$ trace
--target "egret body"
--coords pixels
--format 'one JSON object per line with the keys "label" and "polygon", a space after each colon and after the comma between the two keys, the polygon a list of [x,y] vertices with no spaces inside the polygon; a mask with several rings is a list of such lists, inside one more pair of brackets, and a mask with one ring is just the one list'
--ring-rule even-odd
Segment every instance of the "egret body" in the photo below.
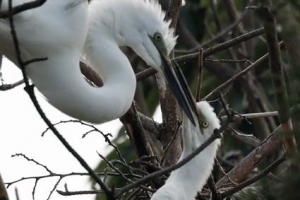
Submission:
{"label": "egret body", "polygon": [[[174,88],[184,110],[191,117],[193,111],[187,99],[186,94],[180,86],[176,73],[168,66],[169,60],[168,55],[174,46],[176,39],[173,35],[173,29],[169,29],[170,22],[164,20],[165,14],[156,0],[94,0],[88,5],[87,0],[47,0],[42,6],[14,15],[14,21],[23,60],[28,60],[36,58],[47,58],[46,61],[32,63],[26,67],[27,75],[38,89],[52,105],[69,116],[93,123],[101,123],[115,119],[123,115],[129,109],[134,96],[136,85],[136,78],[128,59],[120,50],[119,46],[129,46],[147,63],[159,71],[161,75],[168,73],[165,79],[172,79],[170,86]],[[13,62],[18,65],[12,40],[8,19],[0,19],[0,53],[6,56]],[[90,86],[83,78],[79,66],[79,62],[84,48],[84,56],[89,64],[102,78],[104,85],[100,88]],[[8,10],[8,0],[3,0],[1,10]],[[13,0],[15,6],[32,0]]]}
{"label": "egret body", "polygon": [[[201,191],[209,176],[213,167],[215,157],[218,147],[220,143],[220,139],[215,139],[212,143],[189,162],[180,168],[172,172],[164,185],[156,192],[152,196],[151,200],[191,200],[195,198],[197,191]],[[196,108],[199,114],[201,112],[199,123],[196,123],[196,126],[192,125],[189,119],[185,115],[183,118],[182,132],[183,146],[183,151],[179,161],[183,159],[193,152],[193,151],[207,140],[211,136],[215,129],[220,128],[219,120],[214,112],[212,107],[205,101],[197,102]]]}

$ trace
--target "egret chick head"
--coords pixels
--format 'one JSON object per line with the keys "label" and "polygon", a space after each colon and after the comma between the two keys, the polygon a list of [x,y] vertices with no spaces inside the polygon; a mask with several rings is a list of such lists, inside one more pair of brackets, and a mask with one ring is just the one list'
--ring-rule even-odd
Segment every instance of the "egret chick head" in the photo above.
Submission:
{"label": "egret chick head", "polygon": [[207,101],[201,101],[196,103],[196,109],[198,113],[198,119],[200,130],[203,135],[206,139],[211,136],[215,129],[219,129],[220,127],[220,122],[214,111],[213,107],[211,107]]}

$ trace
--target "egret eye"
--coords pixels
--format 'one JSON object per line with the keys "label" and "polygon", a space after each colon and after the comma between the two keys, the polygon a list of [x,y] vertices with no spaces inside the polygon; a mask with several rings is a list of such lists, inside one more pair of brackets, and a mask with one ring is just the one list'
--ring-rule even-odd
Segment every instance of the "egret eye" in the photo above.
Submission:
{"label": "egret eye", "polygon": [[206,128],[208,127],[209,123],[207,121],[203,121],[202,123],[201,121],[201,127]]}
{"label": "egret eye", "polygon": [[162,39],[162,35],[158,33],[155,33],[154,38],[156,41],[161,41]]}

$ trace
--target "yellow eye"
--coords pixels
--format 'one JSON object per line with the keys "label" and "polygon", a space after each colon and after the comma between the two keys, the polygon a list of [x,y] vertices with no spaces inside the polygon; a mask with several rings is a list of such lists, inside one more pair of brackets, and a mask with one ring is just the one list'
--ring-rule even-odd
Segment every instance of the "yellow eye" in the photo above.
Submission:
{"label": "yellow eye", "polygon": [[162,39],[162,35],[158,33],[157,32],[154,36],[154,39],[157,41],[161,41]]}
{"label": "yellow eye", "polygon": [[203,121],[202,123],[201,121],[201,127],[206,128],[208,127],[209,123],[207,121]]}

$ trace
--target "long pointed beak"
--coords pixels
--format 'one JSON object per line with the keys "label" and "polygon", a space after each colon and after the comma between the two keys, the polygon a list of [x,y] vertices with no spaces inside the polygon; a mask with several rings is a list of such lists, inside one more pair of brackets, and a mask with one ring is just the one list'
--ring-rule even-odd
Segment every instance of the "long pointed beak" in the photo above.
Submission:
{"label": "long pointed beak", "polygon": [[191,92],[180,68],[176,62],[171,62],[169,57],[162,52],[160,52],[162,63],[162,64],[161,68],[164,74],[165,78],[173,92],[179,104],[183,110],[194,126],[196,125],[194,117],[196,115],[197,117],[196,105]]}

